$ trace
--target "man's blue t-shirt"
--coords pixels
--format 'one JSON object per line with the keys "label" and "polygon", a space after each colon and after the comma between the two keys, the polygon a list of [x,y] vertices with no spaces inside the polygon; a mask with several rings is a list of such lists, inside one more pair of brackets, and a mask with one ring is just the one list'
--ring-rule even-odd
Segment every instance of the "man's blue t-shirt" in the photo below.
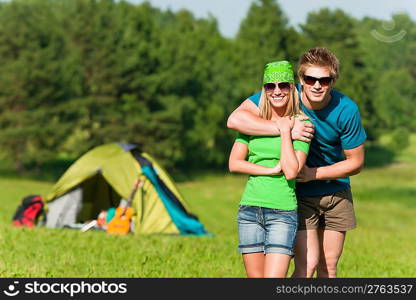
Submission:
{"label": "man's blue t-shirt", "polygon": [[[333,90],[331,92],[332,99],[329,104],[321,110],[312,110],[305,107],[301,100],[300,103],[301,110],[308,116],[315,127],[314,137],[311,142],[310,147],[309,154],[307,158],[306,165],[310,167],[318,167],[331,165],[345,159],[344,157],[343,150],[356,148],[366,140],[366,133],[361,123],[359,110],[357,105],[348,97],[337,91]],[[302,183],[298,182],[296,186],[297,195],[302,196],[313,196],[328,195],[344,189],[350,187],[350,181],[348,177],[334,180],[319,180]],[[258,106],[259,104],[261,91],[249,97],[252,102]],[[297,85],[298,90],[300,85]]]}

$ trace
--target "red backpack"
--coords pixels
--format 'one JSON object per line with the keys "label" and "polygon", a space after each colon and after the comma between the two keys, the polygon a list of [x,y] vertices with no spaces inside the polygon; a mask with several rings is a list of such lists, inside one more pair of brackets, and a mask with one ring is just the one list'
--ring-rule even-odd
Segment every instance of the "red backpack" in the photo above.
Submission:
{"label": "red backpack", "polygon": [[21,226],[32,227],[36,225],[39,217],[42,215],[45,216],[44,209],[44,203],[42,197],[39,195],[29,195],[22,199],[22,203],[17,209],[13,217],[13,226]]}

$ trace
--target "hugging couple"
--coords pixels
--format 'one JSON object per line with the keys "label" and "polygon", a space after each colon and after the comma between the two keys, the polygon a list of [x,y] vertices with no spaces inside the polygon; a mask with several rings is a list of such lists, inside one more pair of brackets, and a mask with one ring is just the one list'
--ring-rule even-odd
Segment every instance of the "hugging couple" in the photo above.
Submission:
{"label": "hugging couple", "polygon": [[286,61],[271,62],[265,65],[262,90],[252,95],[233,111],[227,122],[228,127],[238,131],[229,159],[229,168],[231,172],[250,174],[239,205],[237,220],[238,224],[239,248],[248,277],[286,277],[291,258],[294,257],[295,268],[292,277],[317,277],[336,277],[338,261],[342,253],[346,232],[356,227],[356,223],[349,177],[359,173],[364,164],[364,145],[366,134],[361,123],[359,110],[355,102],[345,95],[332,89],[339,76],[339,62],[336,56],[325,48],[314,48],[305,52],[300,58],[297,72],[299,83],[295,85],[295,77],[290,63]]}

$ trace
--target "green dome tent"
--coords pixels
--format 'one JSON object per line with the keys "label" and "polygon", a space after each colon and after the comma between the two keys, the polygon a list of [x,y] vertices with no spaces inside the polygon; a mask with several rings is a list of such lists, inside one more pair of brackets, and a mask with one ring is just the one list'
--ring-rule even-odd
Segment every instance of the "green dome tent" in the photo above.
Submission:
{"label": "green dome tent", "polygon": [[201,235],[208,234],[196,217],[190,213],[189,205],[178,191],[169,175],[150,155],[140,151],[136,145],[112,143],[96,147],[85,154],[74,163],[62,176],[53,187],[51,191],[45,198],[47,212],[46,227],[57,228],[96,219],[99,213],[112,207],[117,207],[122,199],[128,199],[132,189],[138,179],[142,180],[142,186],[134,195],[132,200],[134,229],[135,234],[165,233],[170,234],[190,234]]}

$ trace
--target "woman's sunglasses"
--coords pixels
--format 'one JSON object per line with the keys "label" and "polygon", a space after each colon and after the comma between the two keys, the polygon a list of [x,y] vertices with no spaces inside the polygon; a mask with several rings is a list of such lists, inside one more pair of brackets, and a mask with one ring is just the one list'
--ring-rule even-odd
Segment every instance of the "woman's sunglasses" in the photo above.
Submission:
{"label": "woman's sunglasses", "polygon": [[331,77],[325,77],[317,78],[312,76],[304,75],[303,78],[305,83],[309,85],[315,85],[316,81],[318,81],[321,86],[327,86],[332,82],[333,78]]}
{"label": "woman's sunglasses", "polygon": [[[288,82],[279,82],[277,85],[281,91],[286,91],[290,90],[290,83]],[[276,84],[274,83],[266,83],[265,85],[264,83],[264,88],[267,92],[274,91],[276,87]]]}

